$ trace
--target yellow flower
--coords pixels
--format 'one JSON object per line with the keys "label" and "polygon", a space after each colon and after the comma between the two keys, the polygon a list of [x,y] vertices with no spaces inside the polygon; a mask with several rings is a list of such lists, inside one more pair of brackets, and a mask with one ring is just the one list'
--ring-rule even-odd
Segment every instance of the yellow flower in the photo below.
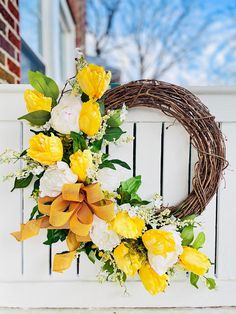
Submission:
{"label": "yellow flower", "polygon": [[143,219],[136,217],[130,217],[127,212],[119,212],[116,216],[111,223],[111,228],[118,234],[123,237],[128,238],[136,239],[142,235],[142,231],[145,225],[145,223]]}
{"label": "yellow flower", "polygon": [[63,156],[63,146],[61,141],[59,137],[55,137],[52,133],[51,136],[47,136],[42,133],[37,134],[39,135],[35,135],[30,139],[29,143],[30,147],[27,151],[28,156],[35,160],[44,165],[49,165],[53,164],[58,161],[61,161]]}
{"label": "yellow flower", "polygon": [[151,267],[149,263],[145,263],[147,264],[143,264],[139,271],[139,275],[142,282],[145,288],[150,294],[154,295],[159,293],[165,291],[166,288],[168,284],[168,279],[169,279],[168,275],[164,274],[162,275],[158,275]]}
{"label": "yellow flower", "polygon": [[120,269],[128,276],[134,276],[140,268],[142,264],[142,258],[139,253],[126,247],[124,243],[121,243],[120,245],[116,247],[113,253],[115,261],[119,269]]}
{"label": "yellow flower", "polygon": [[97,134],[100,128],[101,124],[101,115],[98,103],[91,100],[89,102],[83,103],[79,118],[79,126],[81,131],[90,136],[93,136]]}
{"label": "yellow flower", "polygon": [[103,93],[104,94],[108,87],[111,79],[111,73],[110,71],[106,73],[106,72],[102,66],[98,66],[94,64],[89,64],[81,70],[78,73],[76,77],[79,85],[84,93],[88,95],[90,99],[92,99],[96,100],[102,97]]}
{"label": "yellow flower", "polygon": [[24,93],[24,97],[26,104],[26,105],[28,112],[31,112],[39,110],[51,111],[52,99],[52,98],[44,96],[43,94],[35,90],[26,89]]}
{"label": "yellow flower", "polygon": [[183,253],[180,255],[179,260],[180,258],[179,265],[181,266],[187,270],[200,276],[203,276],[208,270],[210,266],[211,265],[208,257],[204,254],[195,249],[190,247],[184,246],[183,249]]}
{"label": "yellow flower", "polygon": [[170,232],[163,230],[157,229],[159,230],[157,230],[152,229],[145,232],[142,237],[142,240],[147,250],[155,255],[160,255],[166,257],[167,252],[171,252],[175,251],[175,241],[172,232]]}
{"label": "yellow flower", "polygon": [[92,156],[90,151],[88,150],[84,150],[83,152],[80,150],[78,150],[78,151],[70,156],[71,166],[71,170],[77,175],[79,180],[81,181],[85,181],[89,167],[91,167],[92,163]]}

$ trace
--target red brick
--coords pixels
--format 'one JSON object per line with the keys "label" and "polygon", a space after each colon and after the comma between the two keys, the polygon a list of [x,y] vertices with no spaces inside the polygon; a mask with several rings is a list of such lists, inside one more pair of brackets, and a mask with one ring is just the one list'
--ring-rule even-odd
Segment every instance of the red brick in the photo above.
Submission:
{"label": "red brick", "polygon": [[8,37],[12,44],[13,43],[20,51],[20,46],[21,44],[19,39],[9,30],[8,35]]}
{"label": "red brick", "polygon": [[15,83],[15,79],[13,75],[12,75],[6,71],[4,69],[0,68],[0,79],[7,81],[9,83],[13,84]]}
{"label": "red brick", "polygon": [[16,24],[16,31],[17,35],[21,35],[20,34],[19,24]]}
{"label": "red brick", "polygon": [[6,33],[6,25],[1,19],[0,22],[0,31],[4,33],[5,35]]}
{"label": "red brick", "polygon": [[0,51],[0,64],[1,62],[4,66],[5,64],[5,57],[4,53]]}
{"label": "red brick", "polygon": [[8,7],[10,11],[15,17],[18,21],[19,19],[19,12],[18,8],[16,8],[14,4],[13,4],[11,0],[9,0],[8,3]]}
{"label": "red brick", "polygon": [[7,52],[8,52],[8,54],[14,58],[15,58],[15,50],[13,46],[0,34],[0,48],[1,48]]}
{"label": "red brick", "polygon": [[20,67],[13,62],[12,60],[8,59],[7,60],[9,70],[15,74],[19,77],[20,77]]}
{"label": "red brick", "polygon": [[2,4],[1,2],[0,5],[0,13],[3,17],[5,21],[9,23],[9,26],[10,24],[13,29],[14,29],[15,24],[14,21],[13,17],[9,14]]}

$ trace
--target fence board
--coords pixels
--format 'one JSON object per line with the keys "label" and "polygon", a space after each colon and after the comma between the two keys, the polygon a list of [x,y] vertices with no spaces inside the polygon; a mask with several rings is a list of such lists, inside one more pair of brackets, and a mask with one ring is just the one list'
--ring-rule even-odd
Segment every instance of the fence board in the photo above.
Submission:
{"label": "fence board", "polygon": [[[127,284],[130,294],[128,298],[123,296],[123,290],[110,283],[101,286],[95,282],[99,267],[93,265],[83,253],[80,259],[79,278],[77,274],[77,264],[75,260],[71,269],[63,274],[57,274],[49,275],[49,257],[56,252],[66,249],[65,244],[58,243],[53,246],[50,253],[48,247],[41,244],[46,238],[46,232],[41,232],[40,236],[26,241],[23,246],[14,240],[9,233],[18,229],[22,218],[27,219],[30,213],[33,203],[29,196],[30,188],[23,192],[17,191],[10,193],[11,183],[0,183],[0,195],[3,205],[4,219],[0,220],[1,233],[0,242],[1,254],[0,265],[0,306],[65,307],[77,306],[81,307],[92,306],[115,307],[124,306],[203,306],[236,305],[233,293],[236,287],[236,261],[235,244],[233,233],[236,214],[233,206],[236,182],[236,141],[235,137],[236,129],[235,88],[191,88],[203,101],[222,124],[222,129],[227,137],[227,158],[231,164],[225,175],[226,187],[224,189],[225,182],[222,183],[217,197],[215,196],[199,219],[202,223],[207,240],[204,250],[213,261],[217,256],[215,270],[220,279],[218,283],[219,287],[216,292],[209,292],[205,289],[197,291],[191,288],[188,283],[177,281],[173,282],[167,293],[154,298],[148,295],[140,284],[134,281]],[[155,192],[162,192],[165,204],[176,204],[184,198],[191,189],[191,180],[193,173],[193,166],[196,156],[194,150],[190,149],[189,137],[181,126],[177,123],[167,128],[173,121],[158,111],[150,109],[142,108],[129,111],[128,120],[124,127],[130,135],[136,135],[136,140],[131,144],[119,146],[111,145],[109,151],[112,158],[118,158],[130,164],[132,171],[124,171],[124,178],[130,177],[134,174],[142,174],[144,186],[139,191],[144,198],[148,198]],[[2,110],[0,116],[0,151],[9,146],[20,151],[22,144],[26,145],[28,131],[24,128],[24,143],[22,143],[22,130],[20,122],[16,122],[16,118],[25,113],[25,107],[23,99],[23,91],[29,86],[0,86],[0,101],[9,104],[6,110]],[[177,274],[176,278],[181,281],[184,277]],[[33,288],[35,297],[29,297]],[[11,166],[4,169],[4,171],[13,170]],[[6,211],[5,204],[9,204]]]}
{"label": "fence board", "polygon": [[[22,217],[22,194],[20,190],[16,190],[11,195],[10,192],[13,186],[13,180],[4,182],[1,179],[10,172],[15,172],[20,166],[18,162],[16,165],[12,166],[12,164],[5,166],[6,165],[1,166],[0,187],[1,211],[0,227],[1,231],[0,240],[0,248],[1,252],[0,265],[0,280],[15,280],[21,278],[22,264],[21,252],[22,248],[21,243],[17,242],[10,234],[11,232],[19,230]],[[7,148],[15,150],[19,152],[21,149],[21,126],[19,122],[7,121],[0,121],[0,153],[4,151]]]}
{"label": "fence board", "polygon": [[226,170],[224,179],[222,182],[219,193],[218,221],[217,254],[218,258],[217,269],[217,273],[219,278],[230,279],[236,279],[236,261],[235,238],[234,234],[236,217],[235,204],[236,171],[236,123],[222,123],[222,131],[225,135],[227,139],[227,150],[226,157],[229,162],[229,166]]}

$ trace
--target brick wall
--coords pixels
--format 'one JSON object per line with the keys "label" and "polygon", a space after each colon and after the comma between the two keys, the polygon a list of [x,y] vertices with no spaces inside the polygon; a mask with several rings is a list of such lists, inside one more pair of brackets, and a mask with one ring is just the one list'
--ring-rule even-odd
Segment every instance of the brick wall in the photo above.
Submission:
{"label": "brick wall", "polygon": [[76,47],[80,47],[85,53],[85,31],[86,27],[85,23],[86,23],[85,19],[86,15],[86,0],[67,0],[68,3],[73,17],[76,25]]}
{"label": "brick wall", "polygon": [[21,44],[19,32],[19,19],[18,0],[0,0],[0,83],[20,83],[20,48]]}

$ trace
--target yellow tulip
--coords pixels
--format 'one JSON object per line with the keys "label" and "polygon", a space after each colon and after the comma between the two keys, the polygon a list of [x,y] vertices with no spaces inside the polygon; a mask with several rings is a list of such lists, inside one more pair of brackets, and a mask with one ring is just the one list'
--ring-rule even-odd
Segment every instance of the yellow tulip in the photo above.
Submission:
{"label": "yellow tulip", "polygon": [[60,138],[51,134],[51,136],[47,136],[42,133],[38,133],[40,134],[35,135],[30,139],[29,143],[30,147],[27,151],[28,156],[35,160],[44,165],[51,165],[58,161],[61,161],[63,156],[63,146],[61,141]]}
{"label": "yellow tulip", "polygon": [[188,271],[189,271],[200,276],[203,276],[208,270],[211,265],[211,264],[208,257],[204,254],[193,248],[184,246],[183,249],[183,253],[180,255],[179,260],[179,265],[181,266]]}
{"label": "yellow tulip", "polygon": [[127,212],[122,211],[118,213],[111,223],[111,228],[118,234],[123,237],[128,238],[135,239],[141,236],[142,235],[142,231],[145,225],[145,224],[144,220],[138,217],[130,217]]}
{"label": "yellow tulip", "polygon": [[26,89],[24,93],[24,98],[28,112],[31,112],[40,110],[51,111],[52,102],[52,98],[44,96],[43,94],[35,90]]}
{"label": "yellow tulip", "polygon": [[142,240],[144,244],[148,251],[149,251],[155,255],[160,255],[166,257],[167,252],[171,252],[175,251],[175,241],[172,233],[167,231],[158,229],[159,230],[153,229],[152,229],[145,232],[142,237]]}
{"label": "yellow tulip", "polygon": [[145,288],[150,294],[155,295],[161,292],[165,291],[166,288],[168,284],[168,279],[169,279],[168,275],[164,274],[162,275],[158,275],[151,267],[149,263],[145,263],[147,264],[143,264],[139,271],[139,275],[142,282]]}
{"label": "yellow tulip", "polygon": [[70,156],[70,160],[71,162],[70,167],[71,165],[71,169],[78,177],[79,181],[85,181],[85,180],[87,176],[88,169],[91,167],[92,163],[92,156],[90,151],[88,150],[84,150],[83,152],[80,150],[78,150],[78,151]]}
{"label": "yellow tulip", "polygon": [[84,132],[86,134],[90,136],[93,136],[97,134],[100,128],[101,124],[101,115],[98,103],[91,100],[83,104],[80,112],[79,121],[80,130]]}
{"label": "yellow tulip", "polygon": [[79,85],[84,93],[89,96],[90,99],[96,100],[102,97],[109,85],[111,78],[111,72],[106,72],[102,66],[98,66],[94,64],[89,64],[79,71],[76,77]]}
{"label": "yellow tulip", "polygon": [[142,256],[136,251],[132,249],[132,250],[127,247],[126,247],[124,243],[121,243],[120,245],[116,247],[113,253],[115,261],[119,269],[120,269],[128,276],[134,276],[140,268],[142,264]]}
{"label": "yellow tulip", "polygon": [[76,255],[76,251],[72,251],[70,252],[57,254],[54,256],[53,267],[53,271],[58,272],[62,272],[69,268],[70,267],[72,262]]}

